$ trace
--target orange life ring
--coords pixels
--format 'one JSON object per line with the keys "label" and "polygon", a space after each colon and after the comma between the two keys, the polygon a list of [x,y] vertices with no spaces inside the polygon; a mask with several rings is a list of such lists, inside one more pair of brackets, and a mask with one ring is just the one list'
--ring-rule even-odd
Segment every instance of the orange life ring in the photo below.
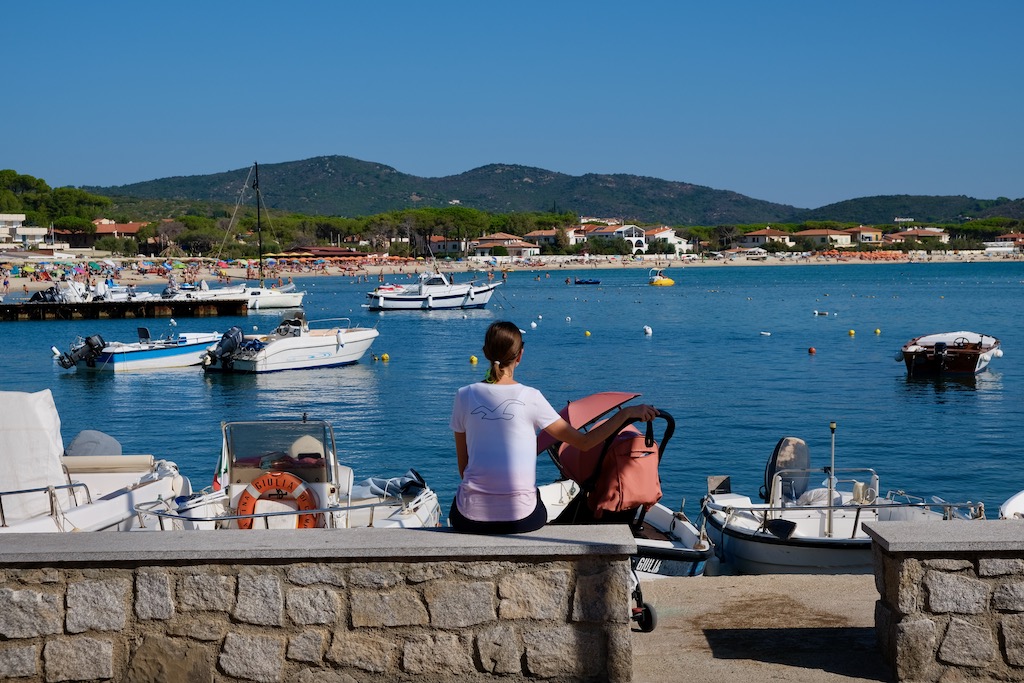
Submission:
{"label": "orange life ring", "polygon": [[[267,472],[250,483],[242,493],[239,499],[237,511],[240,516],[253,514],[257,501],[267,492],[274,491],[277,496],[294,499],[300,510],[312,510],[319,507],[315,492],[297,476],[284,472]],[[315,528],[317,515],[305,514],[299,516],[297,528]],[[243,529],[252,529],[253,518],[238,519],[238,528]]]}

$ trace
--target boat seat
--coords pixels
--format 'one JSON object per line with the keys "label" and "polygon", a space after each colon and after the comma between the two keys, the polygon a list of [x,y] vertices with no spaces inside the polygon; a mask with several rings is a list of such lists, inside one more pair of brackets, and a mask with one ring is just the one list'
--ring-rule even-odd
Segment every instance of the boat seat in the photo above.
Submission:
{"label": "boat seat", "polygon": [[151,341],[151,335],[149,329],[146,327],[138,327],[137,330],[139,341],[141,343],[147,343]]}
{"label": "boat seat", "polygon": [[303,435],[295,440],[289,448],[288,455],[293,459],[297,460],[303,458],[325,458],[323,442],[310,435]]}

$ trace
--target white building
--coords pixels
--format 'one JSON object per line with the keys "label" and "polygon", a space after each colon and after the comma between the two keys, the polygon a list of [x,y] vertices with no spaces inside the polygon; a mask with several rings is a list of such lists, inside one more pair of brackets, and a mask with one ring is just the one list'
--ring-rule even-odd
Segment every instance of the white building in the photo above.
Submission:
{"label": "white building", "polygon": [[588,232],[587,239],[599,238],[612,240],[620,238],[626,241],[630,246],[632,254],[643,253],[647,253],[648,245],[645,231],[638,226],[631,224],[626,225],[613,225],[599,226]]}
{"label": "white building", "polygon": [[645,229],[646,240],[648,245],[652,244],[657,241],[661,241],[669,243],[677,254],[688,253],[692,251],[694,246],[686,239],[676,234],[675,229],[668,226],[660,226],[652,228]]}
{"label": "white building", "polygon": [[19,244],[25,248],[43,243],[48,232],[47,228],[43,227],[25,226],[23,224],[26,218],[26,214],[0,214],[0,243]]}
{"label": "white building", "polygon": [[[558,238],[558,229],[542,229],[529,232],[523,237],[527,241],[532,242],[538,245],[556,245]],[[586,237],[584,233],[581,229],[573,228],[566,228],[564,231],[566,235],[568,246],[574,246],[586,241]]]}

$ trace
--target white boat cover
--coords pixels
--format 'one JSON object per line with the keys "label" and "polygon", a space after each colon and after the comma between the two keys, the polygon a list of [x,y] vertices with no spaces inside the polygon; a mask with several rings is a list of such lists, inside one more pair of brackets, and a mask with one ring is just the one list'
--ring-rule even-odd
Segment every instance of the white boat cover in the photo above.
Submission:
{"label": "white boat cover", "polygon": [[[68,484],[60,459],[64,449],[60,429],[60,419],[50,390],[46,389],[35,393],[17,392],[0,392],[0,482],[0,492],[4,492]],[[49,497],[44,493],[3,495],[3,510],[8,524],[36,516],[50,514]],[[57,497],[65,507],[69,497],[66,491],[60,491]]]}

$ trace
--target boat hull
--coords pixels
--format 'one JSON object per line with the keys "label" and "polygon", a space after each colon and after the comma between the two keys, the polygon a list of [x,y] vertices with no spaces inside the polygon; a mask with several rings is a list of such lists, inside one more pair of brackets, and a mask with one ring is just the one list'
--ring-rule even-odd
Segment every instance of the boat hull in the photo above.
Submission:
{"label": "boat hull", "polygon": [[494,291],[502,283],[491,283],[477,287],[466,285],[453,285],[422,293],[415,287],[407,291],[377,290],[367,293],[368,303],[367,307],[372,311],[393,310],[443,310],[485,308]]}
{"label": "boat hull", "polygon": [[256,374],[285,371],[337,367],[356,363],[363,357],[379,334],[375,328],[352,328],[318,331],[322,334],[306,334],[296,337],[273,340],[258,351],[251,353],[244,352],[235,354],[228,363],[212,363],[204,366],[205,371],[217,373]]}
{"label": "boat hull", "polygon": [[80,360],[76,363],[76,367],[84,370],[106,372],[126,372],[177,368],[201,365],[208,346],[220,339],[220,333],[212,333],[182,334],[177,339],[177,343],[157,343],[150,344],[114,342],[105,347],[93,361]]}
{"label": "boat hull", "polygon": [[726,514],[710,514],[705,508],[705,529],[721,561],[731,567],[733,571],[743,574],[865,574],[873,572],[873,564],[870,538],[841,539],[831,538],[796,539],[782,540],[769,533],[735,527],[724,522]]}
{"label": "boat hull", "polygon": [[302,307],[304,297],[306,292],[300,291],[283,292],[272,288],[248,288],[245,293],[249,310],[298,308]]}

